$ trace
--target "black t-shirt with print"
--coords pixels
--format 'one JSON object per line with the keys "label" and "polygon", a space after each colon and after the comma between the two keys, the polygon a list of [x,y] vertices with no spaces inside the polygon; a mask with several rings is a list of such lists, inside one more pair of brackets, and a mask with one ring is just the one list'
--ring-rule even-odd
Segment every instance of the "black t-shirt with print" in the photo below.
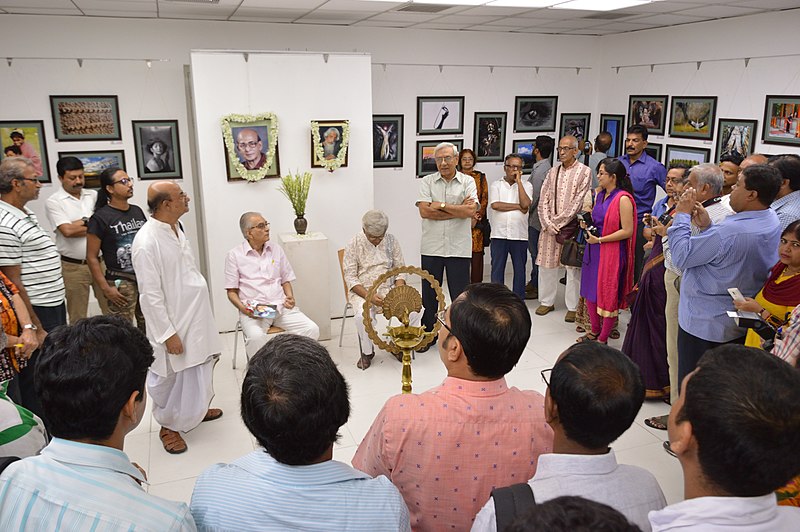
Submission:
{"label": "black t-shirt with print", "polygon": [[134,237],[147,220],[145,215],[141,208],[135,205],[129,205],[128,210],[123,211],[106,204],[96,211],[89,220],[87,232],[98,237],[101,241],[101,249],[105,265],[110,269],[134,274],[132,259],[131,248]]}

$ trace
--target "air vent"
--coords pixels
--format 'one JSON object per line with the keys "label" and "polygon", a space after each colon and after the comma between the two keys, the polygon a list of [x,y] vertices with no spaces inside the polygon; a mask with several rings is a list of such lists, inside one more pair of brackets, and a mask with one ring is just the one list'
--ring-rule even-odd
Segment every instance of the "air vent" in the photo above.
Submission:
{"label": "air vent", "polygon": [[169,3],[189,3],[196,4],[215,5],[219,4],[220,0],[159,0],[160,2]]}
{"label": "air vent", "polygon": [[450,5],[423,4],[419,3],[413,3],[400,8],[399,8],[394,11],[399,12],[422,13],[438,13],[444,11],[454,6]]}
{"label": "air vent", "polygon": [[581,19],[588,20],[617,20],[623,18],[634,16],[633,14],[629,13],[624,13],[607,12],[603,13],[597,13],[599,14],[583,17]]}

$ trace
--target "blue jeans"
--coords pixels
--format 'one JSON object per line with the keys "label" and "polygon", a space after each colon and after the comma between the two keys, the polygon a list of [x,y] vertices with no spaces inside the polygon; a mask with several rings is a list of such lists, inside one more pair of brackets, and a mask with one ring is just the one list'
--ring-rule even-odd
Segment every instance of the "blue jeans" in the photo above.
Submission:
{"label": "blue jeans", "polygon": [[525,296],[525,269],[527,258],[526,252],[527,242],[524,240],[514,240],[498,239],[492,238],[490,247],[491,253],[491,280],[493,283],[504,284],[505,278],[505,268],[508,255],[511,255],[513,270],[513,276],[512,291],[522,299],[524,300]]}
{"label": "blue jeans", "polygon": [[530,279],[530,284],[538,290],[538,267],[536,264],[536,260],[538,253],[538,246],[540,231],[533,227],[529,226],[528,231],[528,249],[530,253],[532,261],[532,267]]}

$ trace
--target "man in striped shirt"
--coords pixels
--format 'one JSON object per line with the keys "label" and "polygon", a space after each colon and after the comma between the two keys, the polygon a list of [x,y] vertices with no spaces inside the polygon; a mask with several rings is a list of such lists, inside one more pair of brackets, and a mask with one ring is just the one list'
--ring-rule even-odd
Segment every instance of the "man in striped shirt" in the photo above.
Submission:
{"label": "man in striped shirt", "polygon": [[[60,257],[54,242],[42,228],[33,212],[25,206],[30,201],[37,199],[42,185],[37,178],[33,163],[26,157],[4,159],[0,165],[0,269],[17,287],[33,323],[21,324],[23,328],[35,331],[40,344],[48,332],[66,323],[65,289],[61,270]],[[18,377],[20,392],[17,402],[42,417],[47,424],[33,386],[33,375],[36,365],[37,352],[34,352],[28,365]]]}

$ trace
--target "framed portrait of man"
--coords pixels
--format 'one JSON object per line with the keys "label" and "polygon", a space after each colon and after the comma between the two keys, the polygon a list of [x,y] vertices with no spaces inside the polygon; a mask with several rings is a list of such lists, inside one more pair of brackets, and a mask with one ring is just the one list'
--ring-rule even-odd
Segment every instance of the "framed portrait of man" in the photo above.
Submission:
{"label": "framed portrait of man", "polygon": [[272,175],[273,169],[277,167],[278,120],[276,114],[269,112],[265,112],[255,115],[248,115],[232,114],[224,116],[221,122],[223,139],[225,147],[227,172],[229,180],[233,177],[240,177],[246,180],[255,182]]}
{"label": "framed portrait of man", "polygon": [[132,121],[133,129],[137,168],[140,179],[182,179],[182,168],[177,120],[159,120],[157,121]]}
{"label": "framed portrait of man", "polygon": [[43,121],[30,120],[26,121],[0,121],[0,142],[2,142],[3,151],[0,155],[0,160],[11,157],[26,157],[32,161],[38,179],[43,183],[48,183],[52,182],[49,166]]}
{"label": "framed portrait of man", "polygon": [[[315,121],[316,127],[319,138],[319,146],[315,145],[314,137],[317,136],[312,133],[311,152],[311,164],[312,168],[320,168],[325,167],[323,160],[328,161],[332,161],[339,158],[342,149],[346,146],[344,141],[346,121],[342,120],[336,120],[334,121]],[[349,150],[345,150],[344,157],[342,164],[338,167],[347,167],[349,154]]]}

